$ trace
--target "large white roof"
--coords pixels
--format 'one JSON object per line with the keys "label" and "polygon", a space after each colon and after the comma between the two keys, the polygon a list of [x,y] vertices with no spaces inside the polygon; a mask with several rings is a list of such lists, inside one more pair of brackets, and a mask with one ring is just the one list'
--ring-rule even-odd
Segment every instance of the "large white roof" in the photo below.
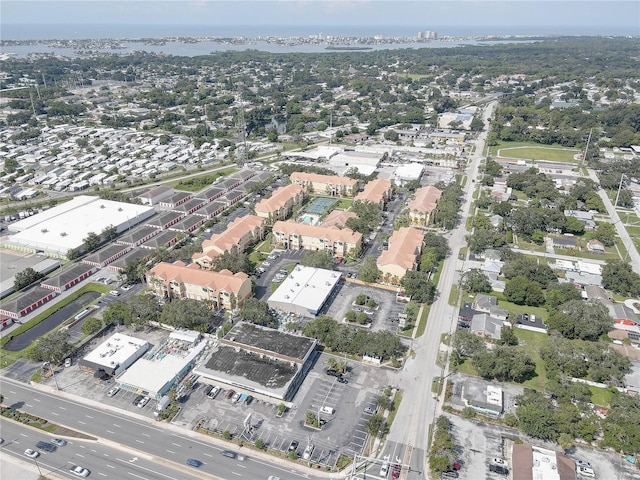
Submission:
{"label": "large white roof", "polygon": [[83,360],[91,363],[109,368],[113,368],[117,365],[125,364],[128,359],[139,351],[139,349],[149,342],[119,333],[115,333],[104,342],[84,357]]}
{"label": "large white roof", "polygon": [[293,305],[299,306],[316,313],[321,307],[335,286],[339,281],[341,276],[340,272],[329,270],[302,266],[298,265],[269,298],[269,302],[277,302],[281,304],[289,303]]}
{"label": "large white roof", "polygon": [[26,247],[47,252],[65,255],[70,249],[80,247],[90,231],[99,235],[106,227],[115,226],[118,232],[122,232],[128,228],[153,215],[155,211],[152,207],[108,200],[104,200],[98,197],[86,196],[76,196],[70,201],[13,224],[11,229],[19,231],[14,235],[10,236],[6,243]]}

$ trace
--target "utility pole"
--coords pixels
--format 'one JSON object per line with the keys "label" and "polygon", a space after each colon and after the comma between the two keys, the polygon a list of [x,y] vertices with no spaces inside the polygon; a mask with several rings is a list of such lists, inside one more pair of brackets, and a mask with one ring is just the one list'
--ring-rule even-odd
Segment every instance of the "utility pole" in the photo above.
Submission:
{"label": "utility pole", "polygon": [[617,206],[621,189],[625,175],[623,172],[621,175],[621,177],[618,190],[616,196],[614,204],[614,210]]}
{"label": "utility pole", "polygon": [[240,166],[248,161],[247,143],[246,132],[246,126],[244,114],[244,109],[242,96],[242,92],[240,89],[239,94],[239,101],[240,107],[238,115],[238,122],[237,126],[238,132],[238,140],[242,142],[243,146],[243,155],[238,158],[238,164]]}
{"label": "utility pole", "polygon": [[588,150],[592,136],[592,129],[590,129],[590,131],[585,149],[583,156],[583,163],[582,161],[583,167],[586,162],[586,158],[587,156]]}

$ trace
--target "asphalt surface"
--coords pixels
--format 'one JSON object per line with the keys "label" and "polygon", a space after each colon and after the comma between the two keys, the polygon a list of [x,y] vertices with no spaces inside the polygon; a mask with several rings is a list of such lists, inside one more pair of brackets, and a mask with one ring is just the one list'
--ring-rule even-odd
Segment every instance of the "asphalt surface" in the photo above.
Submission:
{"label": "asphalt surface", "polygon": [[[10,339],[3,348],[12,351],[20,351],[27,347],[39,338],[53,330],[59,325],[81,311],[102,295],[96,292],[87,292],[61,309],[55,312],[34,327],[21,334]],[[46,304],[42,309],[47,309]]]}

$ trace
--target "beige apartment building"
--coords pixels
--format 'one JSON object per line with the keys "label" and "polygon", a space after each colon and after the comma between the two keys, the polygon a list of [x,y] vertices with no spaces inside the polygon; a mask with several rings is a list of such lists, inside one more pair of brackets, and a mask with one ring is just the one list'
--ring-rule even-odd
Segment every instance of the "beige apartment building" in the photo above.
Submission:
{"label": "beige apartment building", "polygon": [[383,251],[377,260],[377,266],[381,273],[381,281],[399,285],[406,272],[416,268],[422,251],[424,233],[419,229],[412,227],[403,227],[393,233],[389,240],[389,245],[388,250]]}
{"label": "beige apartment building", "polygon": [[248,215],[246,216],[237,218],[230,223],[225,231],[219,234],[214,234],[209,240],[205,240],[202,245],[203,252],[194,254],[191,259],[203,268],[211,268],[213,259],[218,256],[226,252],[242,252],[249,246],[263,239],[265,234],[265,219],[254,215]]}
{"label": "beige apartment building", "polygon": [[431,215],[436,206],[438,201],[442,195],[442,191],[435,187],[431,186],[427,186],[416,190],[414,199],[408,203],[410,221],[411,225],[418,226],[427,226],[431,219]]}
{"label": "beige apartment building", "polygon": [[357,180],[346,177],[319,174],[303,172],[293,172],[290,177],[292,183],[303,187],[306,191],[324,195],[335,196],[342,196],[351,197],[356,193],[358,184]]}
{"label": "beige apartment building", "polygon": [[211,301],[214,308],[220,308],[233,309],[241,306],[252,294],[252,288],[251,281],[246,273],[240,272],[234,274],[228,270],[223,270],[219,272],[214,272],[202,269],[196,264],[187,265],[182,262],[178,261],[173,263],[162,262],[155,266],[147,272],[146,278],[149,291],[162,298],[168,298],[191,299],[201,301]]}
{"label": "beige apartment building", "polygon": [[265,218],[268,224],[272,224],[279,220],[285,220],[291,213],[296,205],[300,204],[304,198],[304,188],[295,184],[289,184],[274,191],[270,198],[264,199],[257,203],[255,207],[256,215],[260,217]]}
{"label": "beige apartment building", "polygon": [[293,221],[279,221],[274,224],[272,231],[272,242],[279,248],[300,250],[298,249],[303,249],[315,251],[326,251],[335,257],[355,256],[362,246],[362,234],[347,228],[342,229],[331,227],[312,226],[305,223],[297,223]]}
{"label": "beige apartment building", "polygon": [[382,209],[391,198],[393,190],[392,189],[392,185],[390,181],[383,179],[376,179],[366,183],[364,190],[356,195],[355,200],[358,201],[367,201],[379,205]]}

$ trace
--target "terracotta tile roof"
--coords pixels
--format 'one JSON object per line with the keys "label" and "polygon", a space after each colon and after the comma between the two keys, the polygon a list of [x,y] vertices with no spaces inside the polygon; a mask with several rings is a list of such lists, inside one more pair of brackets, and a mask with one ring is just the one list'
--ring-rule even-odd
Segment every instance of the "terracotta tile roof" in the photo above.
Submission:
{"label": "terracotta tile roof", "polygon": [[286,234],[296,234],[300,236],[304,236],[316,238],[323,238],[332,241],[340,241],[351,244],[356,244],[360,242],[362,238],[362,234],[347,228],[341,229],[334,227],[311,226],[305,223],[297,223],[294,221],[277,221],[272,228],[273,232],[282,232]]}
{"label": "terracotta tile roof", "polygon": [[357,180],[346,177],[334,176],[303,172],[293,172],[290,177],[292,181],[297,180],[303,182],[305,181],[317,183],[328,183],[338,185],[343,185],[348,186],[355,187],[357,183]]}
{"label": "terracotta tile roof", "polygon": [[224,270],[217,272],[199,269],[196,264],[185,265],[182,261],[173,263],[161,262],[148,271],[148,275],[162,280],[165,285],[173,281],[186,284],[207,287],[215,291],[225,291],[229,293],[238,293],[245,282],[250,281],[247,274],[243,272],[239,272],[235,274],[228,270]]}
{"label": "terracotta tile roof", "polygon": [[414,200],[410,201],[408,206],[411,211],[416,211],[424,213],[429,213],[434,210],[438,201],[442,194],[442,191],[432,186],[428,186],[416,190]]}
{"label": "terracotta tile roof", "polygon": [[346,225],[346,221],[350,218],[357,218],[357,213],[341,210],[334,210],[326,216],[324,220],[319,226],[324,227],[342,227]]}
{"label": "terracotta tile roof", "polygon": [[[223,232],[219,234],[214,234],[209,240],[205,240],[202,245],[203,253],[215,256],[232,249],[237,246],[244,236],[255,229],[260,228],[264,225],[265,219],[254,215],[249,215],[237,218],[227,225],[227,229]],[[195,253],[194,258],[201,258],[203,255]]]}
{"label": "terracotta tile roof", "polygon": [[270,198],[262,200],[255,205],[255,211],[269,213],[276,211],[285,206],[288,201],[302,193],[303,189],[301,186],[293,184],[289,184],[274,191],[273,195]]}
{"label": "terracotta tile roof", "polygon": [[382,252],[377,261],[377,265],[397,265],[407,270],[413,268],[416,261],[416,252],[422,245],[424,233],[420,230],[412,227],[403,227],[393,233],[389,240],[389,249]]}
{"label": "terracotta tile roof", "polygon": [[379,203],[384,200],[386,194],[391,188],[391,182],[387,180],[383,179],[376,179],[367,183],[363,191],[359,193],[355,196],[355,200],[362,201],[369,201],[373,203]]}

